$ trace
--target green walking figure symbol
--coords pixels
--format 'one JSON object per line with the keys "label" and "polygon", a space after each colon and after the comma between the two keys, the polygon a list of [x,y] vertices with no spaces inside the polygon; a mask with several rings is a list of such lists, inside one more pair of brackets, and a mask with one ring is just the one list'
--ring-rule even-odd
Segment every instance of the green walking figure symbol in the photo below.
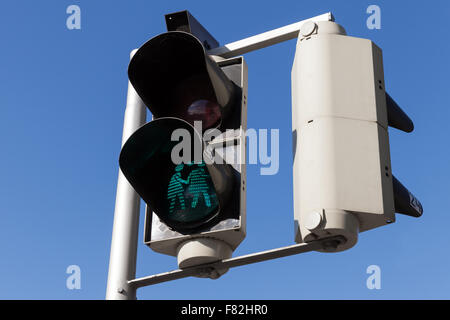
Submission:
{"label": "green walking figure symbol", "polygon": [[179,209],[183,210],[186,208],[184,196],[184,186],[182,185],[186,185],[189,183],[188,180],[184,180],[181,176],[181,172],[184,168],[184,164],[180,163],[182,164],[177,165],[175,169],[176,172],[173,174],[170,180],[168,189],[168,193],[167,197],[170,203],[169,206],[169,213],[173,213],[175,209],[176,200],[178,199],[179,205]]}
{"label": "green walking figure symbol", "polygon": [[[207,207],[211,207],[211,200],[210,196],[208,192],[208,184],[207,180],[209,177],[208,173],[205,171],[206,167],[204,162],[196,164],[196,168],[191,171],[188,178],[189,188],[188,186],[188,191],[193,197],[191,204],[191,208],[196,208],[200,196],[203,196]],[[191,163],[188,165],[191,166],[195,164]]]}

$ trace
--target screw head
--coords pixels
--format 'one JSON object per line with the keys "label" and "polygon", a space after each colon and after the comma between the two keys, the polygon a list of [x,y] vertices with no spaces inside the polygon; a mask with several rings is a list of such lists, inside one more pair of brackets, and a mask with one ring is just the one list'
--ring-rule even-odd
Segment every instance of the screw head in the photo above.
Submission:
{"label": "screw head", "polygon": [[300,31],[301,35],[304,37],[310,36],[315,30],[317,26],[313,21],[308,21],[301,26]]}
{"label": "screw head", "polygon": [[319,227],[322,221],[322,217],[320,213],[315,211],[310,213],[309,213],[307,217],[306,216],[305,227],[310,231],[315,229]]}

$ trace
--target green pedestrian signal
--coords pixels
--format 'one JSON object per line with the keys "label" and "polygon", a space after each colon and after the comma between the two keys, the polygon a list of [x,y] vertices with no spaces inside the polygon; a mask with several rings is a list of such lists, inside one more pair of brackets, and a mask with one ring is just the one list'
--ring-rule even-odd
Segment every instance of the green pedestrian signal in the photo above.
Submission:
{"label": "green pedestrian signal", "polygon": [[187,185],[189,180],[183,180],[181,177],[181,172],[184,166],[182,163],[175,168],[176,172],[171,178],[169,183],[168,192],[167,198],[169,202],[169,212],[172,216],[176,208],[176,202],[178,199],[179,206],[178,210],[182,210],[182,211],[186,209],[185,200],[185,191],[184,193],[185,187],[182,185]]}
{"label": "green pedestrian signal", "polygon": [[[167,196],[168,204],[168,215],[171,220],[175,220],[181,222],[191,222],[203,219],[208,216],[218,211],[218,202],[214,187],[210,176],[207,172],[205,163],[203,161],[197,164],[191,162],[186,165],[182,163],[175,167],[175,172],[172,176],[169,183]],[[182,178],[187,175],[186,179]]]}
{"label": "green pedestrian signal", "polygon": [[201,139],[200,134],[186,121],[176,118],[161,118],[150,122],[140,128],[127,140],[122,149],[119,160],[120,166],[125,176],[140,196],[169,228],[184,233],[192,233],[205,228],[216,222],[225,211],[221,210],[225,207],[233,193],[233,188],[236,183],[237,176],[233,174],[229,165],[212,163],[207,165],[204,160],[176,163],[172,158],[174,149],[180,142],[172,140],[172,133],[178,130],[183,130],[189,137],[187,144],[192,147],[184,151],[193,155],[195,151],[194,145],[199,145],[203,155],[204,143]]}

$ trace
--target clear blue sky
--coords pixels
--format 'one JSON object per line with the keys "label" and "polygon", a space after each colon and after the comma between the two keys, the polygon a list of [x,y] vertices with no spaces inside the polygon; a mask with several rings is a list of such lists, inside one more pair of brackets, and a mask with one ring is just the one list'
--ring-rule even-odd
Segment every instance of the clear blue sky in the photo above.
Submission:
{"label": "clear blue sky", "polygon": [[[448,32],[450,5],[448,1],[413,2],[407,1],[232,1],[218,3],[207,1],[30,1],[3,1],[0,13],[0,134],[2,138],[0,164],[0,299],[103,299],[105,295],[124,107],[126,100],[128,58],[130,50],[139,46],[151,37],[165,31],[164,14],[187,9],[223,44],[330,11],[346,29],[349,35],[371,39],[383,49],[386,86],[390,93],[415,122],[416,130],[410,134],[390,129],[392,167],[395,174],[422,202],[425,212],[420,220],[399,215],[395,224],[361,234],[358,244],[349,251],[335,254],[311,253],[233,269],[219,280],[188,278],[137,290],[139,299],[343,299],[450,298],[449,206],[450,152],[448,147],[450,110],[448,82],[450,72]],[[280,128],[280,172],[273,176],[260,176],[258,165],[248,166],[247,218],[247,237],[237,250],[236,255],[293,244],[293,221],[290,75],[295,47],[295,40],[245,55],[249,70],[248,128]],[[176,269],[176,258],[154,253],[142,244],[143,218],[141,214],[137,277]],[[66,268],[73,264],[81,266],[81,290],[67,290],[66,285]],[[368,290],[366,268],[373,264],[379,265],[382,271],[381,290]],[[81,7],[81,30],[68,30],[66,8],[73,3]],[[381,7],[381,30],[368,30],[366,9],[372,3]]]}

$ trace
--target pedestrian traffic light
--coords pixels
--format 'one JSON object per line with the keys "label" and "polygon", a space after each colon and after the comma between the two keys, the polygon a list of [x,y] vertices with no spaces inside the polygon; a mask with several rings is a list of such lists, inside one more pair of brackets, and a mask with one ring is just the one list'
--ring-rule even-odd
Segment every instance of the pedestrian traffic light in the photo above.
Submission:
{"label": "pedestrian traffic light", "polygon": [[[208,55],[206,48],[219,43],[186,11],[166,16],[168,32],[156,36],[148,41],[137,50],[129,64],[128,73],[130,82],[153,116],[153,120],[140,128],[130,136],[122,148],[119,160],[121,170],[129,182],[147,205],[144,242],[157,252],[177,256],[180,268],[230,257],[232,252],[245,237],[245,141],[247,85],[247,69],[242,57],[223,59]],[[216,247],[213,252],[206,250],[208,246]]]}
{"label": "pedestrian traffic light", "polygon": [[347,240],[337,246],[336,251],[346,250],[356,244],[359,232],[369,230],[395,221],[395,212],[417,217],[421,215],[423,210],[419,201],[392,175],[388,125],[410,133],[413,129],[413,123],[385,91],[382,50],[369,40],[347,36],[344,29],[334,22],[310,22],[301,27],[292,72],[292,120],[294,147],[293,185],[294,189],[294,214],[296,225],[296,242],[307,242],[340,234]]}

